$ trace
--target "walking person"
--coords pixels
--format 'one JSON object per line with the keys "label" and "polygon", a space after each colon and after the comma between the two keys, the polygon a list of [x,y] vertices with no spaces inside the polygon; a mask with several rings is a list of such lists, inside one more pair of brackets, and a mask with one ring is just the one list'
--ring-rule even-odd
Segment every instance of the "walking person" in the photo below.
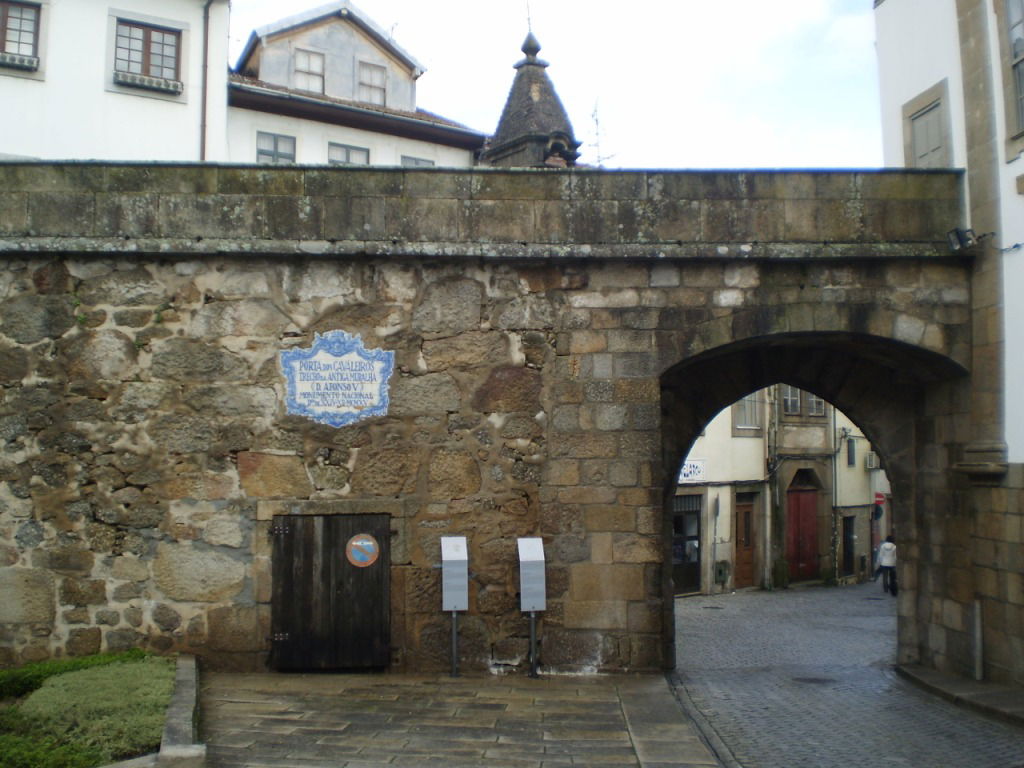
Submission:
{"label": "walking person", "polygon": [[897,549],[892,535],[889,535],[880,546],[878,552],[878,560],[877,564],[882,576],[883,582],[883,591],[889,592],[895,597],[897,593],[896,567],[897,557]]}

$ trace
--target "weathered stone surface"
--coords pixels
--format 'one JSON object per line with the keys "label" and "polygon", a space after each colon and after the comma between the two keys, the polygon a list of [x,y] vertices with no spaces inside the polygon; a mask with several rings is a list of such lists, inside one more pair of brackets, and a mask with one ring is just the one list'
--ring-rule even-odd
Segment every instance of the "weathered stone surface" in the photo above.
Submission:
{"label": "weathered stone surface", "polygon": [[156,557],[153,563],[153,572],[156,585],[169,599],[191,602],[215,602],[231,598],[240,592],[244,584],[245,568],[241,563],[217,552],[201,550],[185,544],[161,544],[158,548]]}
{"label": "weathered stone surface", "polygon": [[392,443],[379,447],[369,447],[359,449],[352,478],[353,492],[371,495],[386,496],[410,493],[415,489],[420,460],[418,451],[412,447],[396,443]]}
{"label": "weathered stone surface", "polygon": [[62,575],[86,575],[91,572],[95,559],[93,553],[86,549],[72,546],[64,546],[50,550],[38,550],[33,553],[33,563],[36,567],[49,569]]}
{"label": "weathered stone surface", "polygon": [[145,581],[149,576],[149,570],[145,562],[134,557],[123,556],[115,558],[112,565],[111,570],[113,577],[118,580],[138,582]]}
{"label": "weathered stone surface", "polygon": [[246,652],[263,650],[268,627],[264,627],[259,607],[252,605],[234,605],[215,608],[207,614],[209,647],[219,651]]}
{"label": "weathered stone surface", "polygon": [[35,624],[52,625],[55,617],[54,576],[47,571],[39,569],[9,568],[0,568],[0,593],[4,596],[0,603],[0,624]]}
{"label": "weathered stone surface", "polygon": [[0,384],[10,384],[20,381],[29,373],[30,358],[27,351],[19,347],[9,347],[4,344],[0,343]]}
{"label": "weathered stone surface", "polygon": [[434,452],[431,456],[429,466],[430,496],[435,499],[450,499],[463,498],[474,494],[480,490],[481,482],[480,468],[475,458],[467,452],[442,449]]}
{"label": "weathered stone surface", "polygon": [[172,338],[154,345],[153,358],[151,368],[153,375],[162,378],[178,381],[186,380],[206,383],[213,380],[234,381],[241,379],[247,373],[247,366],[240,357],[222,348],[193,339],[179,338]]}
{"label": "weathered stone surface", "polygon": [[93,655],[100,651],[102,637],[101,630],[97,627],[72,629],[69,633],[65,646],[66,653],[71,657]]}
{"label": "weathered stone surface", "polygon": [[85,579],[66,578],[61,581],[60,594],[60,602],[64,605],[82,606],[93,605],[104,605],[107,599],[106,582],[98,579],[91,580]]}
{"label": "weathered stone surface", "polygon": [[420,301],[415,308],[413,319],[414,327],[425,334],[453,334],[478,328],[480,323],[483,294],[482,286],[474,280],[455,279],[429,284],[426,288]]}
{"label": "weathered stone surface", "polygon": [[0,303],[0,331],[19,344],[33,344],[47,338],[59,338],[75,326],[75,319],[72,299],[68,296],[52,295],[39,296],[35,295],[20,295]]}
{"label": "weathered stone surface", "polygon": [[525,368],[503,367],[493,369],[484,385],[478,389],[473,398],[473,407],[482,412],[508,412],[523,411],[535,413],[541,409],[540,403],[541,377],[536,370]]}
{"label": "weathered stone surface", "polygon": [[313,488],[303,463],[299,457],[247,452],[243,452],[238,455],[238,468],[241,485],[248,496],[255,498],[308,498]]}
{"label": "weathered stone surface", "polygon": [[449,368],[468,368],[486,365],[497,365],[508,361],[508,339],[504,334],[489,332],[468,332],[453,337],[431,341],[425,341],[423,345],[423,354],[429,370],[443,370]]}
{"label": "weathered stone surface", "polygon": [[182,618],[180,614],[170,606],[166,604],[161,603],[154,606],[151,613],[152,619],[158,628],[164,632],[170,632],[179,628],[182,624]]}
{"label": "weathered stone surface", "polygon": [[88,380],[114,379],[118,380],[131,378],[136,375],[135,365],[137,354],[131,339],[118,330],[101,330],[77,335],[62,346],[62,353],[68,357],[71,362],[68,368],[72,377]]}
{"label": "weathered stone surface", "polygon": [[106,305],[121,306],[158,305],[167,298],[165,290],[144,267],[130,270],[113,272],[83,281],[77,292],[79,299],[87,306]]}
{"label": "weathered stone surface", "polygon": [[270,299],[247,299],[243,300],[211,302],[203,305],[193,320],[192,331],[195,336],[202,337],[248,336],[277,337],[292,324],[290,320]]}
{"label": "weathered stone surface", "polygon": [[460,410],[461,396],[455,380],[448,373],[434,373],[421,376],[394,376],[390,383],[389,415],[397,416],[454,412]]}

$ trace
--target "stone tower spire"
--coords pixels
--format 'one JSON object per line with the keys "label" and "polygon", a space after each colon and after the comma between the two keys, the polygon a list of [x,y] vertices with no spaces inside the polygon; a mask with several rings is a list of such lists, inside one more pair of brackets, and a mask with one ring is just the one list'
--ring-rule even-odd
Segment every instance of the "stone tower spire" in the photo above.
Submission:
{"label": "stone tower spire", "polygon": [[579,156],[578,149],[580,142],[576,141],[566,112],[546,71],[548,63],[538,58],[540,45],[531,31],[527,36],[521,48],[526,57],[515,65],[516,74],[495,133],[481,155],[481,164],[508,167],[572,167]]}

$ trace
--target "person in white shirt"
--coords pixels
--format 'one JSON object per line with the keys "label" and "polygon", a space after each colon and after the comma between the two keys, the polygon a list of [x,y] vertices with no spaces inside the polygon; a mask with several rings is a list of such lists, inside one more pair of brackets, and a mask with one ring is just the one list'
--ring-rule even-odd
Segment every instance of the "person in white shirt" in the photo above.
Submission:
{"label": "person in white shirt", "polygon": [[882,576],[883,582],[883,591],[890,592],[894,597],[897,593],[896,569],[895,568],[897,560],[896,547],[893,536],[889,534],[879,548],[877,564]]}

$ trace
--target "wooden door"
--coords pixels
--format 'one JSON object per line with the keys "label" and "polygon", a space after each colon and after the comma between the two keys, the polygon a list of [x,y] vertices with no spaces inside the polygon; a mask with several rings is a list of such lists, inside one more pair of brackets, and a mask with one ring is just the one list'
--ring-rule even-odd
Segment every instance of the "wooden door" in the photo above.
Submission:
{"label": "wooden door", "polygon": [[754,501],[749,497],[753,494],[738,494],[735,509],[735,525],[734,588],[741,588],[754,586],[754,562],[755,558],[754,527]]}
{"label": "wooden door", "polygon": [[789,565],[789,577],[791,581],[801,581],[818,577],[817,523],[818,491],[813,489],[798,489],[787,491],[787,517],[786,554]]}
{"label": "wooden door", "polygon": [[390,662],[389,539],[390,520],[387,515],[341,515],[337,516],[275,516],[272,525],[272,641],[271,666],[279,670],[312,670],[386,667]]}

